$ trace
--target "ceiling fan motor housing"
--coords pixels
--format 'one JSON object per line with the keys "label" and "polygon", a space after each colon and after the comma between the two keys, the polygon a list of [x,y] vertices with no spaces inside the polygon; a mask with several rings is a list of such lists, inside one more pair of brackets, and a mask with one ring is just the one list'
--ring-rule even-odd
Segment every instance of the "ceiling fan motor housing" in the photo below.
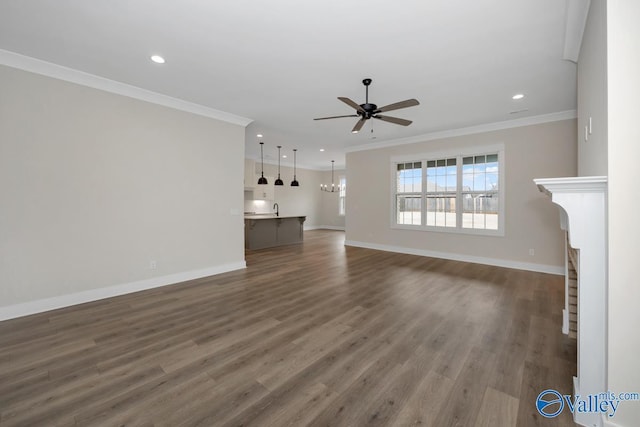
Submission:
{"label": "ceiling fan motor housing", "polygon": [[378,108],[376,104],[368,103],[364,103],[366,104],[360,104],[360,106],[364,111],[364,113],[358,111],[358,114],[366,118],[366,119],[370,119],[377,111],[377,107]]}

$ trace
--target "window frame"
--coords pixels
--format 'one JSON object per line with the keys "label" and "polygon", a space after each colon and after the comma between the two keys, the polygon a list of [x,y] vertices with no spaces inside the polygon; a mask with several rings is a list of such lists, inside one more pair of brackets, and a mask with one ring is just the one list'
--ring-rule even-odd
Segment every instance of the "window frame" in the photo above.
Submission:
{"label": "window frame", "polygon": [[[401,194],[407,197],[418,197],[420,201],[420,212],[423,212],[425,209],[425,199],[422,191],[415,191],[405,192],[399,193],[394,187],[394,191],[392,193],[392,209],[395,214],[398,201],[398,195]],[[394,172],[397,172],[397,166],[400,164],[410,164],[415,165],[415,163],[421,163],[420,169],[423,170],[424,168],[424,163],[418,159],[414,161],[399,161],[394,164]],[[395,224],[401,226],[415,227],[417,225],[405,224]],[[424,177],[421,176],[421,190],[424,185]],[[395,186],[397,182],[395,179],[396,175],[394,174],[393,186]],[[394,219],[398,219],[394,215]]]}
{"label": "window frame", "polygon": [[[445,233],[493,236],[503,237],[505,233],[505,197],[506,193],[505,180],[506,173],[505,164],[505,154],[504,143],[482,146],[461,148],[456,150],[437,151],[399,156],[391,156],[390,161],[390,229],[429,231]],[[462,158],[470,156],[478,156],[497,153],[498,159],[499,177],[498,175],[499,188],[497,193],[499,198],[498,221],[498,230],[467,228],[462,228],[462,196],[465,192],[462,187],[463,178],[462,169]],[[434,226],[426,225],[426,205],[427,185],[426,167],[428,161],[447,159],[456,158],[457,177],[456,196],[456,206],[460,206],[456,211],[456,227]],[[396,208],[397,192],[397,164],[422,161],[421,225],[397,224]]]}

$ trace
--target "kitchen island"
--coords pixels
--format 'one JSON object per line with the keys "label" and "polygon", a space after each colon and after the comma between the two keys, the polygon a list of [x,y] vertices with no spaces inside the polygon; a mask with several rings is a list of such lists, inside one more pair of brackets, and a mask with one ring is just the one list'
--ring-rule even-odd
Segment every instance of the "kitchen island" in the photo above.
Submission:
{"label": "kitchen island", "polygon": [[307,216],[278,216],[270,214],[259,214],[257,215],[245,215],[245,249],[253,250],[292,244],[303,242],[303,224]]}

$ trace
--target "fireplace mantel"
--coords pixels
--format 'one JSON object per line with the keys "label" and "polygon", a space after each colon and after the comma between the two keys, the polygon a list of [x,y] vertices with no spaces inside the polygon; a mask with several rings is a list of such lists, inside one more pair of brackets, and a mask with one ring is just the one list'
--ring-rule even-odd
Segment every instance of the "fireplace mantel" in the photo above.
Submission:
{"label": "fireplace mantel", "polygon": [[[577,328],[577,375],[574,379],[574,395],[598,394],[606,391],[607,295],[606,205],[607,201],[607,177],[603,176],[561,178],[533,179],[540,191],[550,196],[553,203],[561,207],[561,228],[567,231],[567,236],[570,246],[577,250],[578,258],[576,267],[578,279]],[[575,412],[573,421],[585,426],[602,426],[602,420],[598,414],[581,413]]]}

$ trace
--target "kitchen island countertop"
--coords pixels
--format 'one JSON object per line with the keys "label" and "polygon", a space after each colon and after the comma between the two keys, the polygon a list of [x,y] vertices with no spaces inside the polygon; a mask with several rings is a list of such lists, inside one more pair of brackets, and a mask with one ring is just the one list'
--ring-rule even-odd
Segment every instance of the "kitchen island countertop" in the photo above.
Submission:
{"label": "kitchen island countertop", "polygon": [[306,217],[306,215],[283,215],[277,216],[274,214],[246,214],[245,216],[244,214],[244,219],[258,220],[265,219],[276,219],[293,218],[297,218]]}

